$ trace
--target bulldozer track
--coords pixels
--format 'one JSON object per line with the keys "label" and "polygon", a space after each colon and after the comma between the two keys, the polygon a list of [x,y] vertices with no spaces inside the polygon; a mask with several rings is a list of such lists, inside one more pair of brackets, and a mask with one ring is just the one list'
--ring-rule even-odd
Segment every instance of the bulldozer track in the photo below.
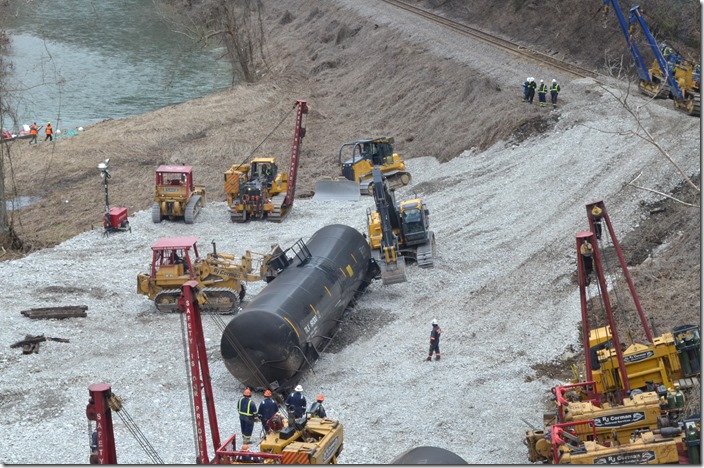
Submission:
{"label": "bulldozer track", "polygon": [[[221,314],[224,315],[234,313],[238,311],[240,307],[241,300],[237,292],[228,288],[203,288],[202,290],[209,302],[200,306],[201,313]],[[161,290],[156,296],[154,300],[155,305],[158,311],[164,313],[178,313],[178,300],[181,294],[181,289]]]}
{"label": "bulldozer track", "polygon": [[598,78],[599,74],[596,72],[574,64],[568,63],[546,54],[522,46],[464,24],[453,21],[398,0],[382,0],[386,3],[437,23],[445,27],[461,34],[481,41],[487,43],[524,58],[539,62],[552,68],[580,77],[587,77],[592,78],[601,83]]}

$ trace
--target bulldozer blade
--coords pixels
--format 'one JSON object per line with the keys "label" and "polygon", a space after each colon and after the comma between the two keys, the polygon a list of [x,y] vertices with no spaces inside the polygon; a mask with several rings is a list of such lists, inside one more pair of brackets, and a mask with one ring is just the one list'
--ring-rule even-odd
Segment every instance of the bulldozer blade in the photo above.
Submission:
{"label": "bulldozer blade", "polygon": [[396,263],[390,264],[381,264],[381,277],[383,285],[388,285],[400,283],[407,281],[406,272],[406,265],[404,257],[398,257]]}
{"label": "bulldozer blade", "polygon": [[359,185],[353,181],[344,179],[340,180],[320,180],[316,182],[316,187],[314,196],[311,198],[314,200],[342,200],[359,201],[361,197]]}

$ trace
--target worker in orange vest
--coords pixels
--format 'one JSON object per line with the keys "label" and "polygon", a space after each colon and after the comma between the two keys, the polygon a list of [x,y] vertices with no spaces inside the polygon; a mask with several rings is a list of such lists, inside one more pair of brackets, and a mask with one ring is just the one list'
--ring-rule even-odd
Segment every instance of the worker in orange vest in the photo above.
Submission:
{"label": "worker in orange vest", "polygon": [[36,144],[37,142],[38,128],[35,121],[30,127],[30,132],[31,138],[29,144],[31,145],[32,143]]}
{"label": "worker in orange vest", "polygon": [[53,129],[50,121],[47,125],[46,128],[46,135],[45,140],[53,141]]}

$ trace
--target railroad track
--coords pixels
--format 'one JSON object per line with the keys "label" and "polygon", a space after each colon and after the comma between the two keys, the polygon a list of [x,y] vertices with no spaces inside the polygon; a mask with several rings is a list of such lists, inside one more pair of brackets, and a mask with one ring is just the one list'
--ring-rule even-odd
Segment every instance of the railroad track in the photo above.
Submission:
{"label": "railroad track", "polygon": [[453,21],[397,0],[382,0],[386,3],[402,9],[437,23],[449,29],[451,29],[461,34],[481,41],[492,45],[514,54],[522,58],[533,60],[550,67],[576,76],[581,78],[585,77],[594,78],[597,82],[601,82],[598,78],[599,74],[594,71],[572,64],[565,62],[551,56],[516,44],[467,25]]}

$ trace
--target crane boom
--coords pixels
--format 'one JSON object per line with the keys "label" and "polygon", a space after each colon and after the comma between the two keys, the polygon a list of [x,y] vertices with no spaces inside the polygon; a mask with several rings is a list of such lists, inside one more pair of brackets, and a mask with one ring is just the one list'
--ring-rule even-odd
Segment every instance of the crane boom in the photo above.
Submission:
{"label": "crane boom", "polygon": [[296,104],[297,110],[295,125],[294,136],[290,161],[287,190],[285,199],[284,206],[288,207],[293,204],[297,175],[298,163],[299,159],[301,142],[306,133],[306,129],[302,124],[302,115],[308,113],[308,108],[306,100],[298,100]]}

